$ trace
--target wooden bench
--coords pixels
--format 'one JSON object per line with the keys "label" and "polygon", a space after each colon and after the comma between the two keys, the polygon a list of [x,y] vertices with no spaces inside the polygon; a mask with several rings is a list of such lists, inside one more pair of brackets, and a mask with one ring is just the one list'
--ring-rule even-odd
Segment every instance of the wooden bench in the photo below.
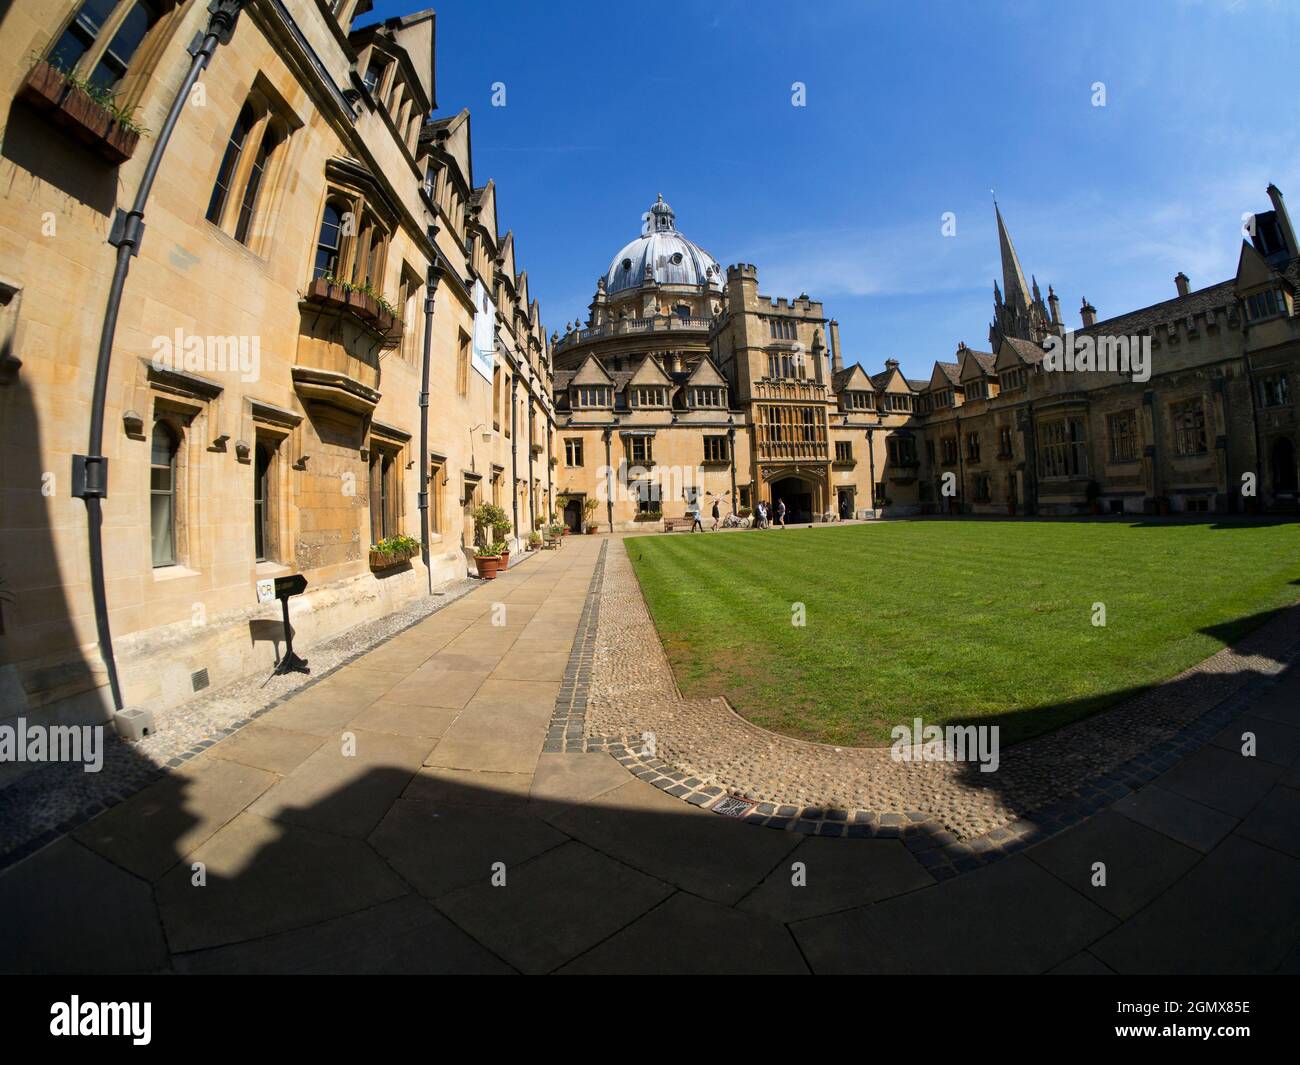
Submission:
{"label": "wooden bench", "polygon": [[682,530],[689,531],[693,528],[695,519],[690,516],[677,518],[664,518],[664,532],[672,532]]}
{"label": "wooden bench", "polygon": [[560,545],[560,537],[552,535],[549,531],[543,532],[542,549],[558,549]]}

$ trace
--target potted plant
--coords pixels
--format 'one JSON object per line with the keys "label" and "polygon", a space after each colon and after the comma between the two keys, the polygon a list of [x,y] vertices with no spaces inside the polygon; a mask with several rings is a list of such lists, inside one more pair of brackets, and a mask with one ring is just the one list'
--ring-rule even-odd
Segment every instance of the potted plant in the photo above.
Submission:
{"label": "potted plant", "polygon": [[404,535],[398,535],[386,538],[372,545],[369,552],[369,565],[372,570],[379,570],[403,564],[420,552],[422,545],[421,541]]}
{"label": "potted plant", "polygon": [[589,497],[583,502],[583,507],[585,518],[584,523],[587,534],[593,534],[596,530],[596,525],[593,519],[594,514],[598,507],[598,501],[593,497]]}
{"label": "potted plant", "polygon": [[481,579],[488,580],[495,579],[501,560],[497,543],[479,545],[475,553],[475,561],[478,575]]}
{"label": "potted plant", "polygon": [[1101,514],[1101,505],[1100,501],[1101,487],[1096,480],[1091,480],[1086,484],[1085,497],[1088,502],[1092,514],[1097,515]]}
{"label": "potted plant", "polygon": [[75,138],[90,146],[104,159],[115,165],[129,159],[134,152],[141,134],[147,131],[136,121],[133,110],[127,110],[118,105],[116,94],[52,63],[34,52],[34,63],[18,94],[37,109],[48,113],[54,122],[68,129]]}
{"label": "potted plant", "polygon": [[535,531],[529,535],[527,542],[527,550],[534,551],[541,547],[542,542],[542,538],[539,532]]}
{"label": "potted plant", "polygon": [[503,547],[501,569],[507,569],[509,561],[509,548],[507,538],[513,529],[512,523],[506,519],[503,510],[499,519],[492,522],[491,526],[496,542]]}
{"label": "potted plant", "polygon": [[492,543],[497,537],[493,535],[497,527],[504,524],[508,530],[509,520],[503,508],[491,503],[480,503],[472,510],[471,515],[475,528],[475,542]]}

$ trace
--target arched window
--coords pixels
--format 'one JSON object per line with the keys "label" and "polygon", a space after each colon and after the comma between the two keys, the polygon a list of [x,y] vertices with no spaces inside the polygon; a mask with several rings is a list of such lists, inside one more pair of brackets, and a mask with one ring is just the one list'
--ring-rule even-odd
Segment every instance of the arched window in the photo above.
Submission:
{"label": "arched window", "polygon": [[347,204],[339,198],[331,198],[325,205],[319,234],[313,275],[314,277],[337,276],[339,270],[343,219],[347,212]]}
{"label": "arched window", "polygon": [[214,224],[220,225],[221,220],[248,133],[254,123],[254,117],[251,107],[246,104],[241,111],[233,128],[223,156],[205,217]]}
{"label": "arched window", "polygon": [[[112,90],[126,74],[131,60],[152,27],[157,23],[162,13],[162,0],[85,0],[65,30],[48,53],[48,61],[59,69],[70,72],[89,63],[94,63],[90,70],[80,72],[96,87]],[[107,27],[116,24],[116,29],[106,47],[98,45]],[[120,20],[115,18],[124,6],[126,10]],[[102,47],[102,51],[96,56],[97,46]]]}
{"label": "arched window", "polygon": [[150,503],[152,561],[154,568],[176,564],[176,475],[179,438],[165,421],[159,420],[154,423],[151,442]]}
{"label": "arched window", "polygon": [[261,142],[244,190],[235,236],[241,243],[247,243],[256,207],[258,196],[268,163],[281,139],[275,127],[268,127],[263,134]]}

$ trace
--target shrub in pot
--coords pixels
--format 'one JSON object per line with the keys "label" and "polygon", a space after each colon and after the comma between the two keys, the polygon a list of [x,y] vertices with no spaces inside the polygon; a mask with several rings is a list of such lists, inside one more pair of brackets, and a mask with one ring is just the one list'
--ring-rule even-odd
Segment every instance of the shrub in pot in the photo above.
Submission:
{"label": "shrub in pot", "polygon": [[480,545],[476,550],[475,561],[479,577],[486,580],[495,579],[501,560],[497,543]]}

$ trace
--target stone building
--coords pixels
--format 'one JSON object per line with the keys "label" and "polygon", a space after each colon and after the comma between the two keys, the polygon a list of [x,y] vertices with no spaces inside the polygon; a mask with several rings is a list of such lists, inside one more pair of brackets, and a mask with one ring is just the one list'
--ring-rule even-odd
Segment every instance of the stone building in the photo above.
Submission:
{"label": "stone building", "polygon": [[[681,517],[695,504],[707,515],[716,500],[722,513],[748,511],[758,499],[785,500],[791,521],[821,519],[844,512],[860,515],[871,508],[871,483],[887,467],[886,430],[903,422],[912,397],[898,373],[874,381],[859,369],[844,370],[838,349],[838,327],[807,294],[791,299],[760,296],[756,267],[744,263],[726,268],[678,230],[673,209],[660,197],[647,214],[644,232],[621,249],[599,279],[586,323],[570,323],[564,335],[553,337],[557,419],[557,492],[568,498],[564,521],[578,529],[586,514],[599,528],[634,529],[642,522]],[[900,459],[916,482],[916,463],[910,451]],[[583,512],[587,500],[596,501],[595,511]]]}
{"label": "stone building", "polygon": [[[1300,319],[1297,315],[1300,253],[1280,190],[1268,187],[1272,210],[1254,214],[1251,238],[1242,242],[1236,276],[1194,291],[1182,272],[1175,279],[1175,297],[1101,321],[1085,298],[1078,329],[1065,326],[1054,290],[1042,301],[1036,280],[1029,287],[999,211],[1003,282],[995,291],[995,321],[990,329],[991,353],[960,346],[953,360],[936,362],[929,384],[917,396],[925,447],[921,499],[925,511],[1028,514],[1295,511],[1297,496],[1297,451],[1300,441],[1295,402],[1300,366]],[[1091,352],[1090,360],[1064,370],[1052,367],[1048,352],[1068,348]],[[1140,372],[1131,355],[1145,348],[1149,362]]]}
{"label": "stone building", "polygon": [[[569,500],[564,520],[576,530],[586,518],[601,528],[634,529],[643,522],[684,516],[694,500],[744,512],[758,499],[785,500],[792,520],[944,513],[1034,514],[1288,511],[1296,508],[1299,432],[1295,404],[1300,343],[1300,257],[1281,193],[1270,185],[1271,210],[1256,214],[1235,277],[1195,291],[1180,273],[1173,299],[1102,321],[1084,299],[1079,329],[1067,328],[1053,287],[1044,299],[1036,279],[1027,280],[1000,210],[995,208],[1003,277],[995,286],[988,352],[959,344],[951,358],[936,361],[928,380],[907,379],[894,358],[877,374],[843,362],[837,323],[806,293],[792,300],[760,295],[754,265],[722,266],[682,233],[662,196],[649,210],[644,232],[616,254],[598,284],[587,318],[554,337],[558,488]],[[1048,352],[1068,342],[1094,351],[1092,368],[1053,370]],[[1151,354],[1144,373],[1094,368],[1130,349]]]}
{"label": "stone building", "polygon": [[[245,673],[268,673],[283,644],[278,603],[258,602],[258,580],[302,573],[309,587],[291,601],[297,650],[402,607],[467,571],[474,503],[496,500],[526,533],[551,510],[552,373],[546,335],[511,235],[499,236],[496,186],[473,175],[468,112],[435,119],[434,13],[428,11],[353,28],[370,0],[249,0],[183,106],[159,167],[121,301],[104,404],[103,593],[123,703],[164,708]],[[20,714],[54,720],[102,719],[113,702],[95,615],[95,583],[88,559],[88,506],[78,496],[73,457],[86,454],[97,352],[123,218],[192,59],[187,49],[210,23],[207,0],[63,0],[6,6],[0,14],[0,106],[5,114],[0,179],[0,720]],[[400,534],[423,541],[423,551],[399,565],[370,547]],[[422,367],[428,350],[427,454],[421,451]]]}

